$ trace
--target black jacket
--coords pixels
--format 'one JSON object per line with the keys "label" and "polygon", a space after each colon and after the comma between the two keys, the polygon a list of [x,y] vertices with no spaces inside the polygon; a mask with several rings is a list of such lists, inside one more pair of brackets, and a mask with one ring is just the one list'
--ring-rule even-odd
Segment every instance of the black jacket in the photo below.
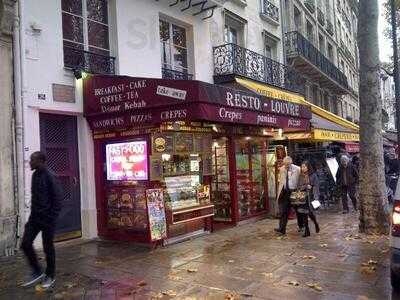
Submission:
{"label": "black jacket", "polygon": [[344,172],[347,172],[347,180],[348,178],[347,186],[352,186],[356,184],[358,184],[359,179],[359,175],[357,170],[353,164],[349,162],[347,168],[345,168],[341,165],[339,168],[336,176],[337,182],[338,185],[343,186],[344,184]]}
{"label": "black jacket", "polygon": [[44,225],[54,225],[57,218],[61,209],[62,192],[61,187],[56,178],[54,174],[50,172],[47,168],[42,168],[44,169],[39,169],[34,172],[32,177],[31,194],[32,195],[31,202],[31,214],[30,219],[35,222]]}

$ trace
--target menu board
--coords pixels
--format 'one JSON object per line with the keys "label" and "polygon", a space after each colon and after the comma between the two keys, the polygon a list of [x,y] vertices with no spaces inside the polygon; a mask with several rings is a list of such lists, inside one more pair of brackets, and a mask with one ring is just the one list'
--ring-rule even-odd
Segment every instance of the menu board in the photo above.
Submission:
{"label": "menu board", "polygon": [[177,133],[175,137],[175,148],[176,152],[193,152],[194,146],[194,141],[193,134],[187,133]]}
{"label": "menu board", "polygon": [[134,142],[115,143],[106,145],[107,180],[112,181],[125,181],[148,180],[147,144],[146,141],[132,141]]}
{"label": "menu board", "polygon": [[147,202],[148,216],[149,220],[151,241],[156,241],[164,239],[167,237],[167,233],[165,209],[164,204],[163,193],[163,189],[150,189],[146,191]]}

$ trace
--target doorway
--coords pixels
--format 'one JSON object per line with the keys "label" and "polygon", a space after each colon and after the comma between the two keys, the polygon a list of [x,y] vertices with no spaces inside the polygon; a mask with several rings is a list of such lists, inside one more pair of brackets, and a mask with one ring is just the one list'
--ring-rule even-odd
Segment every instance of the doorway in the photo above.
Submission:
{"label": "doorway", "polygon": [[56,226],[55,235],[55,240],[58,241],[81,237],[82,233],[81,228],[81,213],[79,163],[77,132],[77,120],[75,116],[70,116],[40,113],[40,134],[41,150],[46,154],[48,167],[55,174],[61,185],[63,190],[62,206]]}

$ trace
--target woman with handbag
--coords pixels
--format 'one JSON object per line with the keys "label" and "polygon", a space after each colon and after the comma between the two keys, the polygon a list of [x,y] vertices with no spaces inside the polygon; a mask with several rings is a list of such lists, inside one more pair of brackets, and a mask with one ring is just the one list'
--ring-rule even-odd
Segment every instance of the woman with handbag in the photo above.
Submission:
{"label": "woman with handbag", "polygon": [[299,178],[298,186],[298,190],[291,196],[292,205],[296,207],[296,210],[302,220],[305,229],[304,232],[303,237],[307,237],[310,236],[310,230],[308,224],[308,217],[314,222],[316,232],[319,233],[320,229],[316,217],[314,213],[314,209],[319,207],[320,204],[319,199],[319,187],[318,178],[316,174],[312,172],[312,168],[309,162],[306,161],[301,164],[301,172]]}

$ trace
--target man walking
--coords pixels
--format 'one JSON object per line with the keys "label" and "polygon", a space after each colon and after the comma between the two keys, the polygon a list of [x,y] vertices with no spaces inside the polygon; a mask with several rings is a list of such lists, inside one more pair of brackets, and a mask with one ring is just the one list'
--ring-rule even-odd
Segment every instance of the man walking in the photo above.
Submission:
{"label": "man walking", "polygon": [[[25,228],[21,246],[22,249],[32,270],[32,275],[28,281],[21,286],[26,287],[31,286],[42,281],[41,288],[45,290],[53,286],[55,279],[55,250],[53,242],[54,235],[55,223],[61,208],[61,188],[54,175],[46,168],[46,156],[41,152],[35,152],[31,156],[30,163],[31,170],[35,170],[32,176],[31,191],[31,214]],[[39,232],[42,232],[43,249],[46,257],[47,268],[43,275],[41,267],[39,264],[36,253],[33,247],[33,243]]]}
{"label": "man walking", "polygon": [[357,169],[354,166],[350,161],[350,160],[347,156],[343,155],[340,159],[340,166],[336,175],[337,183],[340,187],[341,191],[343,210],[343,214],[349,213],[348,196],[351,198],[354,210],[357,211],[356,187],[357,186],[359,177]]}
{"label": "man walking", "polygon": [[[279,228],[275,229],[276,232],[282,235],[286,235],[286,226],[287,226],[290,209],[290,196],[291,192],[297,189],[300,172],[300,167],[294,165],[291,157],[287,156],[283,160],[283,165],[280,169],[279,178],[278,193],[277,197],[279,206],[280,215]],[[300,228],[302,224],[298,224]]]}

